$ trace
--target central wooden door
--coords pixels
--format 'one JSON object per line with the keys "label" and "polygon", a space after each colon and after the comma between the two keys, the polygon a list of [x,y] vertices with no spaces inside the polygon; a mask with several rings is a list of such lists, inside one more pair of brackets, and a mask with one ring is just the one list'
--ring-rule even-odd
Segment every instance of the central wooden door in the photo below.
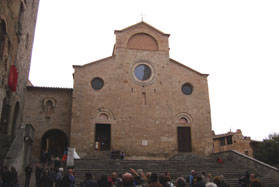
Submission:
{"label": "central wooden door", "polygon": [[110,150],[111,142],[111,125],[109,124],[96,124],[95,133],[95,142],[98,142],[100,145],[100,150]]}
{"label": "central wooden door", "polygon": [[178,151],[181,152],[190,152],[192,151],[191,138],[191,128],[189,127],[178,127]]}

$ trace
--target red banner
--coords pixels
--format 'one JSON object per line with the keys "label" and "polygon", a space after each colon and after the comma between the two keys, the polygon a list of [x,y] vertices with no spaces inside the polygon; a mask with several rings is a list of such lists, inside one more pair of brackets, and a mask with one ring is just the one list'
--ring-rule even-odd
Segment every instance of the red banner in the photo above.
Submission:
{"label": "red banner", "polygon": [[18,78],[18,73],[16,68],[15,65],[12,65],[10,68],[8,80],[8,85],[11,90],[15,92],[16,90]]}

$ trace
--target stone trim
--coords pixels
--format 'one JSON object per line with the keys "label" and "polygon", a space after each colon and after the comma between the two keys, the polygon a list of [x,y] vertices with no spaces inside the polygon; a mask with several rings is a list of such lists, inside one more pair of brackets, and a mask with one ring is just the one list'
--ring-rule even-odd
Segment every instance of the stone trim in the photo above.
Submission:
{"label": "stone trim", "polygon": [[[103,108],[99,108],[96,116],[94,119],[94,124],[98,123],[107,124],[114,124],[115,122],[116,121],[114,116],[112,112],[108,109]],[[104,115],[107,116],[107,119],[104,119],[100,116]]]}
{"label": "stone trim", "polygon": [[73,91],[73,88],[69,88],[55,87],[45,87],[41,86],[43,87],[37,86],[26,86],[26,88],[31,90],[32,89],[42,89],[57,90],[62,90]]}
{"label": "stone trim", "polygon": [[[131,63],[130,69],[130,73],[132,77],[133,82],[138,85],[143,86],[145,86],[153,84],[155,79],[156,73],[156,71],[151,62],[147,60],[137,60],[137,61],[132,64]],[[142,64],[143,64],[147,66],[151,69],[151,77],[148,79],[144,81],[142,81],[136,78],[135,74],[134,73],[135,69],[138,65]]]}
{"label": "stone trim", "polygon": [[169,58],[169,61],[181,66],[187,69],[188,69],[193,72],[198,74],[199,75],[206,77],[210,76],[208,75],[210,74],[203,74],[185,65],[173,59]]}
{"label": "stone trim", "polygon": [[235,154],[251,161],[256,163],[257,164],[258,164],[273,170],[277,172],[279,172],[279,169],[275,167],[260,161],[254,158],[248,156],[237,151],[233,150],[229,150],[229,151],[220,152],[218,153],[214,153],[214,155],[220,155],[218,154],[222,155],[222,154],[231,152]]}
{"label": "stone trim", "polygon": [[85,67],[89,65],[101,62],[106,61],[106,60],[114,58],[114,56],[108,56],[110,57],[103,58],[89,63],[82,65],[73,65],[74,70],[76,68],[80,68]]}
{"label": "stone trim", "polygon": [[170,36],[170,34],[166,34],[150,25],[142,21],[140,22],[135,24],[131,26],[125,28],[121,30],[115,30],[114,33],[126,31],[132,29],[132,28],[137,26],[141,24],[145,25],[150,28],[154,30],[159,33],[168,37]]}
{"label": "stone trim", "polygon": [[178,123],[182,124],[178,121],[182,118],[186,118],[187,119],[189,123],[187,123],[188,125],[193,123],[193,119],[191,115],[185,112],[181,112],[181,113],[176,114],[176,123]]}

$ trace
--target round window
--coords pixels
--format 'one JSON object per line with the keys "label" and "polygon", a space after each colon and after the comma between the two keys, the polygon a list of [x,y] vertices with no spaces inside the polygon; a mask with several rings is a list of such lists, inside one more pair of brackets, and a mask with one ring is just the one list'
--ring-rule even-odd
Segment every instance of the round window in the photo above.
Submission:
{"label": "round window", "polygon": [[142,81],[146,81],[147,80],[151,77],[152,73],[151,69],[148,65],[144,64],[139,64],[134,70],[134,74],[137,79]]}
{"label": "round window", "polygon": [[191,95],[193,91],[193,88],[191,84],[187,83],[183,84],[182,88],[182,92],[186,95]]}
{"label": "round window", "polygon": [[104,85],[104,81],[100,78],[97,77],[97,78],[92,79],[91,84],[92,88],[96,90],[100,90]]}

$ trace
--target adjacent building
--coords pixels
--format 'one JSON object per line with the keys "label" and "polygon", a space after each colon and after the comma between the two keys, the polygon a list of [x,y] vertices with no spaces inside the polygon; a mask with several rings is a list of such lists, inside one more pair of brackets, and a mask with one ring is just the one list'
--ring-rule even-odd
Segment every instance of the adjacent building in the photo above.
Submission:
{"label": "adjacent building", "polygon": [[38,9],[39,0],[1,0],[0,3],[0,147],[1,149],[0,160],[5,159],[6,164],[12,164],[19,169],[23,164],[28,162],[29,154],[27,143],[31,141],[29,141],[24,144],[24,136],[31,136],[32,127],[25,128],[25,124],[23,123],[24,95],[28,79],[35,28]]}
{"label": "adjacent building", "polygon": [[226,151],[231,150],[235,150],[248,156],[253,157],[253,150],[251,144],[251,138],[246,136],[243,136],[242,131],[239,129],[235,131],[237,132],[227,132],[229,133],[215,135],[213,131],[213,141],[214,153]]}

